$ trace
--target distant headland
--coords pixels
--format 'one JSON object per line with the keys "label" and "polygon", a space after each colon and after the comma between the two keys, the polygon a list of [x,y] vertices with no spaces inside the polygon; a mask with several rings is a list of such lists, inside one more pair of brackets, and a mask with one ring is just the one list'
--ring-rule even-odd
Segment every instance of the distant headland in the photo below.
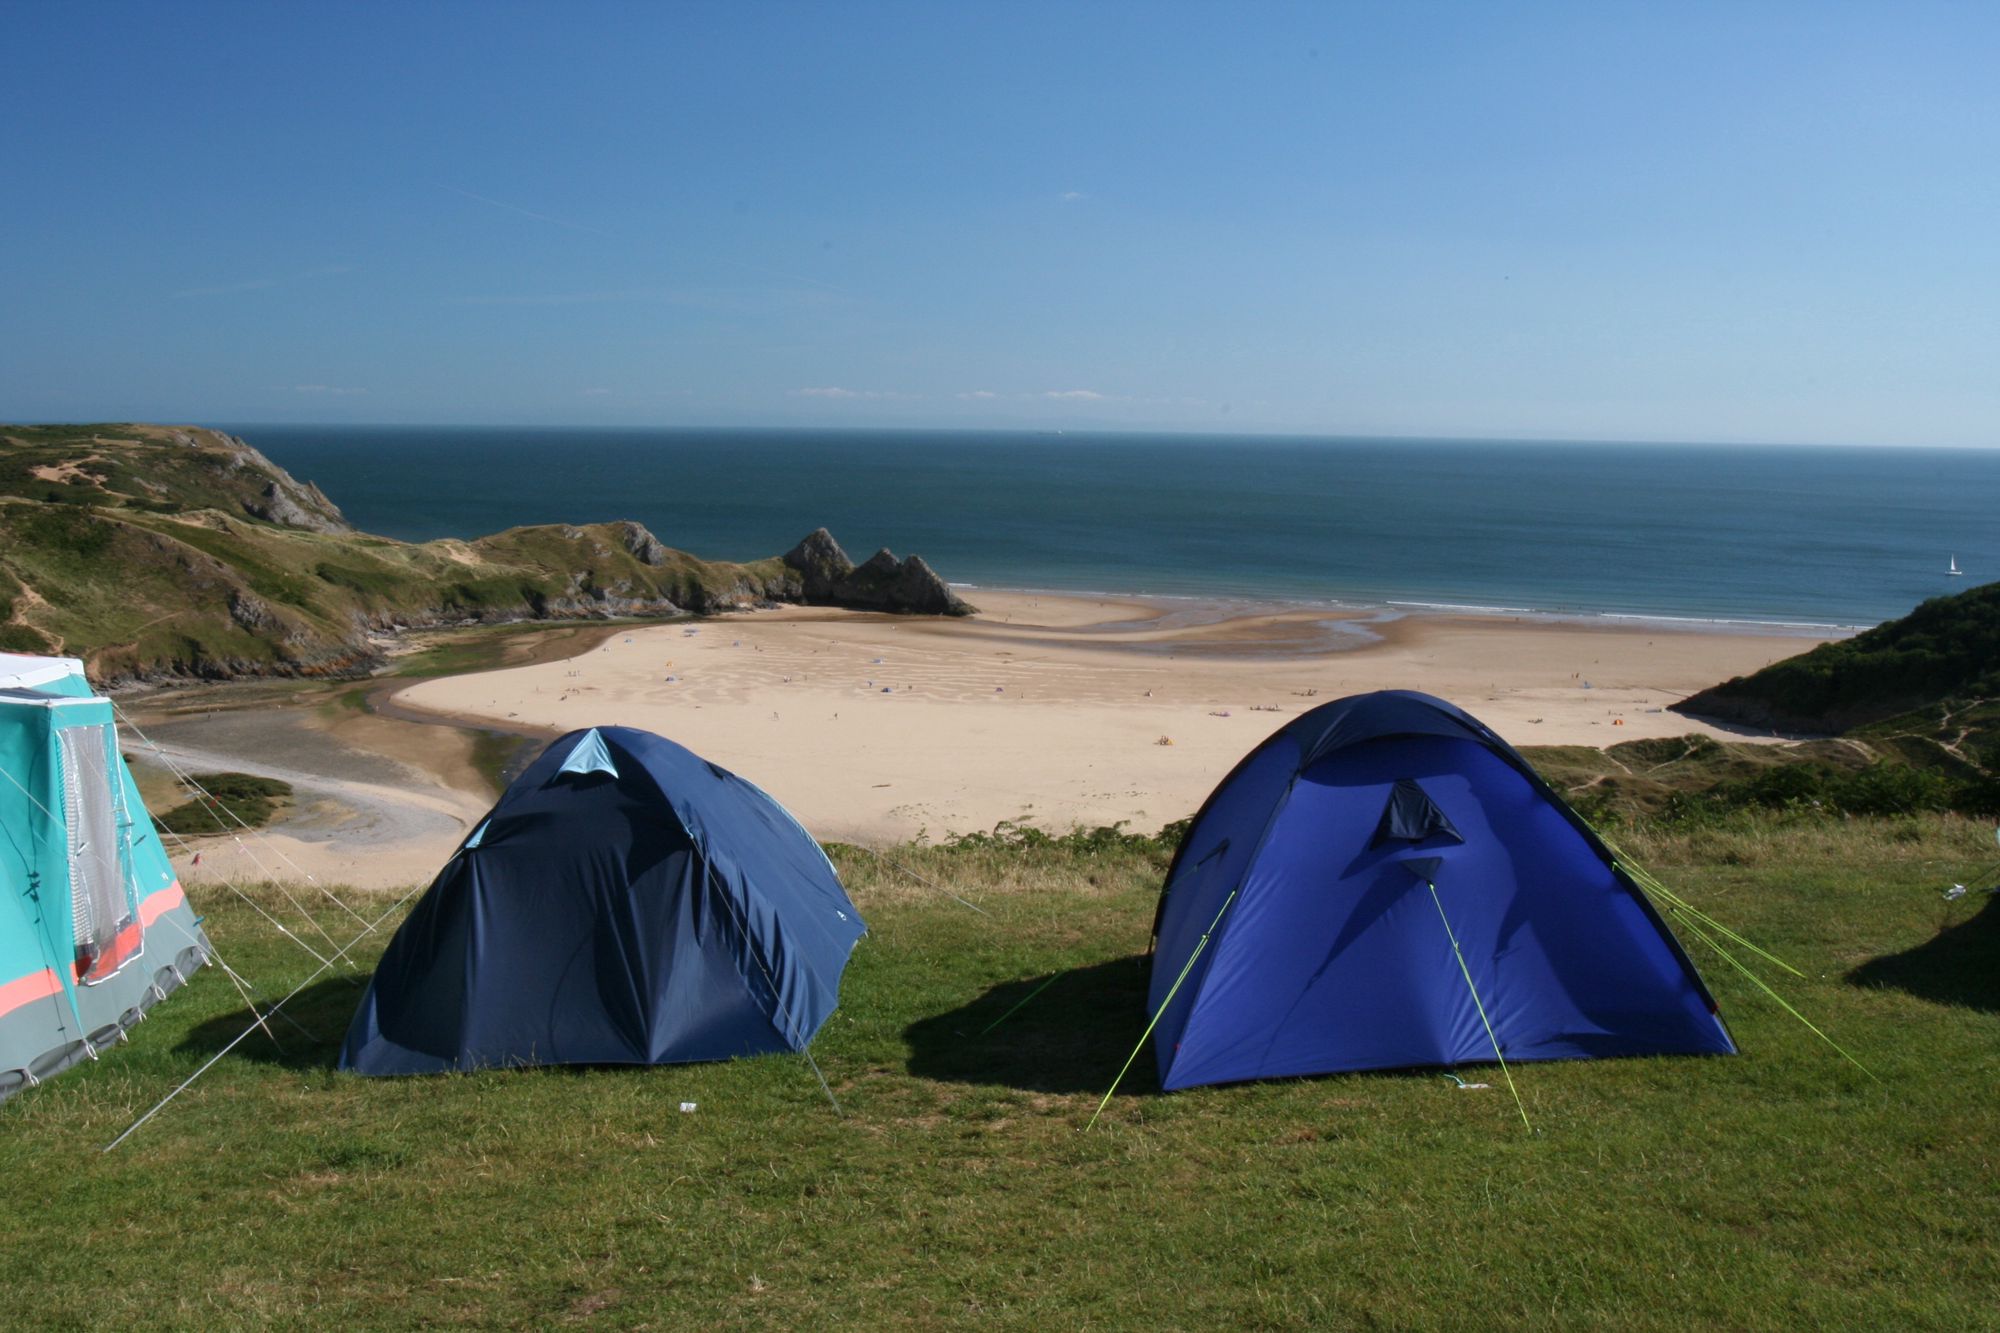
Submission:
{"label": "distant headland", "polygon": [[638,522],[524,526],[476,539],[409,543],[356,531],[318,486],[295,478],[241,438],[189,425],[95,424],[0,427],[0,650],[79,656],[100,683],[258,676],[347,676],[375,670],[404,631],[481,623],[670,616],[780,603],[828,605],[907,614],[961,616],[973,612],[919,556],[898,559],[885,548],[857,566],[823,527],[782,555],[743,563],[705,560],[668,546]]}

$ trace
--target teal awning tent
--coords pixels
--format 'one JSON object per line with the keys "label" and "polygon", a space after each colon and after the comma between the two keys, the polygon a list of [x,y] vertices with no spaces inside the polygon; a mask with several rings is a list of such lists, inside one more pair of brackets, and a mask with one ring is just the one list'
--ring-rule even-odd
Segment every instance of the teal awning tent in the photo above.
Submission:
{"label": "teal awning tent", "polygon": [[112,705],[92,692],[78,660],[0,654],[0,1100],[112,1045],[155,1004],[207,961],[210,952],[118,749]]}

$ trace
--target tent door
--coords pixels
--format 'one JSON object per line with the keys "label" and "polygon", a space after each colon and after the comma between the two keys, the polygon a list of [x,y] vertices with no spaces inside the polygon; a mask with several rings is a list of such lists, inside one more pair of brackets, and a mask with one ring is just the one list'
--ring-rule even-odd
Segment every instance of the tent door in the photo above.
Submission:
{"label": "tent door", "polygon": [[129,821],[121,819],[123,803],[114,783],[112,738],[108,726],[69,727],[58,732],[62,778],[77,980],[87,985],[104,980],[140,954],[142,946],[128,872]]}

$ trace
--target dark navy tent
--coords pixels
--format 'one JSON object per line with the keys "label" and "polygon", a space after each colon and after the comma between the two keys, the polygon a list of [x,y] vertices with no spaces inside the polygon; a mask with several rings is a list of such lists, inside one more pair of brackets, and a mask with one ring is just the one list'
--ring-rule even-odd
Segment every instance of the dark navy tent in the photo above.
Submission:
{"label": "dark navy tent", "polygon": [[1329,702],[1279,730],[1238,765],[1197,814],[1167,879],[1156,923],[1150,997],[1161,1086],[1167,1089],[1280,1076],[1491,1061],[1497,1047],[1507,1062],[1673,1053],[1733,1053],[1734,1046],[1700,977],[1654,909],[1600,841],[1509,745],[1462,710],[1422,693],[1388,691]]}
{"label": "dark navy tent", "polygon": [[339,1065],[366,1075],[390,1075],[553,1063],[661,1064],[803,1049],[837,1004],[839,979],[864,925],[816,841],[773,799],[757,787],[663,738],[626,727],[604,727],[560,737],[515,781],[447,864],[391,941],[349,1030]]}

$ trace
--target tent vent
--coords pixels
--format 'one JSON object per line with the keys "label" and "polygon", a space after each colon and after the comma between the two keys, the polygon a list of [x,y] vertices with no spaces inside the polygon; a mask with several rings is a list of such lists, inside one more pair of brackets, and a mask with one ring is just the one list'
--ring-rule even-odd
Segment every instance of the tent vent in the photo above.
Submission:
{"label": "tent vent", "polygon": [[1417,843],[1434,836],[1445,837],[1458,844],[1465,841],[1443,812],[1414,779],[1397,779],[1370,845],[1396,841]]}
{"label": "tent vent", "polygon": [[601,772],[617,777],[618,771],[599,732],[593,728],[584,734],[573,747],[556,774],[558,778],[565,774],[585,774]]}

